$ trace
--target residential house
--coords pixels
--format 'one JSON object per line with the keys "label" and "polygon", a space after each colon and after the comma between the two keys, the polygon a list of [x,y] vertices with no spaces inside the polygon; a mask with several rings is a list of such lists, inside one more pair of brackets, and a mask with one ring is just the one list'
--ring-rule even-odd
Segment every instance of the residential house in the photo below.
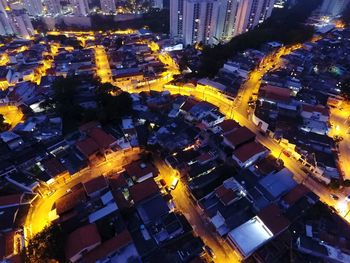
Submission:
{"label": "residential house", "polygon": [[67,259],[71,262],[77,262],[82,259],[83,256],[90,251],[91,251],[97,247],[101,244],[101,238],[96,225],[94,224],[88,224],[77,229],[68,235],[67,240],[65,246],[65,254]]}
{"label": "residential house", "polygon": [[223,143],[234,150],[235,149],[244,144],[249,142],[253,142],[255,139],[256,135],[246,127],[240,127],[227,134],[224,135],[224,138]]}
{"label": "residential house", "polygon": [[269,151],[262,145],[258,142],[252,141],[241,146],[234,150],[232,154],[232,158],[241,168],[245,168],[251,165],[257,161],[261,158],[267,155]]}
{"label": "residential house", "polygon": [[135,182],[140,183],[146,180],[157,176],[158,172],[157,170],[152,163],[146,162],[139,160],[127,165],[125,169],[128,174]]}

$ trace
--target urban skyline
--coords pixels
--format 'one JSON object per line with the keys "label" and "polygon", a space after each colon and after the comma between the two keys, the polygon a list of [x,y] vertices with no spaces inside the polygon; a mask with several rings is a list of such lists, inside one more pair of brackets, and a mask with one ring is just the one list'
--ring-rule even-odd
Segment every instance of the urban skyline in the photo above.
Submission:
{"label": "urban skyline", "polygon": [[23,262],[86,262],[213,263],[350,262],[350,56],[350,0],[149,0],[66,0],[0,0],[0,177],[0,262],[8,263]]}

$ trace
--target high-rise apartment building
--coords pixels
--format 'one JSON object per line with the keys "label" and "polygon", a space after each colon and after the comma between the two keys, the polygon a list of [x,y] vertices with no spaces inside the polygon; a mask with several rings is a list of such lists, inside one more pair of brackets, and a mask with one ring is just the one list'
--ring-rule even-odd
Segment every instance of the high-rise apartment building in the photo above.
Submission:
{"label": "high-rise apartment building", "polygon": [[88,1],[86,0],[70,0],[71,5],[73,10],[73,14],[77,16],[87,16],[89,13],[89,8]]}
{"label": "high-rise apartment building", "polygon": [[205,43],[212,43],[214,38],[217,25],[218,11],[220,3],[219,0],[175,0],[170,2],[171,12],[170,18],[171,30],[171,35],[176,38],[181,39],[185,45],[202,42]]}
{"label": "high-rise apartment building", "polygon": [[151,0],[151,4],[152,8],[163,9],[163,5],[164,6],[163,0]]}
{"label": "high-rise apartment building", "polygon": [[350,0],[324,0],[321,6],[321,11],[320,9],[321,14],[333,16],[336,16],[341,15],[341,14],[344,10],[349,3],[350,5]]}
{"label": "high-rise apartment building", "polygon": [[219,6],[219,0],[184,0],[184,30],[183,37],[185,45],[203,42],[204,43],[212,44],[214,39],[217,25],[218,12]]}
{"label": "high-rise apartment building", "polygon": [[225,1],[221,1],[219,12],[216,35],[217,36],[222,40],[228,40],[232,38],[234,36],[235,32],[235,25],[238,5],[238,1],[234,0],[229,0]]}
{"label": "high-rise apartment building", "polygon": [[233,37],[248,31],[258,25],[270,16],[274,7],[274,0],[174,0],[170,2],[170,32],[171,36],[182,41],[185,45],[197,42],[202,42],[206,44],[211,44],[217,41],[228,41]]}
{"label": "high-rise apartment building", "polygon": [[9,35],[13,34],[13,31],[10,24],[8,16],[6,12],[0,10],[0,35]]}
{"label": "high-rise apartment building", "polygon": [[32,25],[31,21],[28,15],[25,11],[26,10],[13,10],[9,12],[8,13],[8,20],[12,30],[14,34],[18,36],[19,37],[25,38],[29,38],[34,35],[34,29]]}
{"label": "high-rise apartment building", "polygon": [[170,35],[175,39],[179,40],[183,40],[184,24],[184,0],[174,0],[170,1]]}
{"label": "high-rise apartment building", "polygon": [[43,14],[43,6],[41,0],[23,0],[23,6],[27,11],[27,13],[31,16],[38,16]]}
{"label": "high-rise apartment building", "polygon": [[61,14],[62,10],[60,0],[44,0],[44,4],[45,4],[47,10],[47,14],[53,16]]}
{"label": "high-rise apartment building", "polygon": [[116,7],[115,0],[100,0],[101,8],[102,12],[105,13],[115,13],[116,9]]}

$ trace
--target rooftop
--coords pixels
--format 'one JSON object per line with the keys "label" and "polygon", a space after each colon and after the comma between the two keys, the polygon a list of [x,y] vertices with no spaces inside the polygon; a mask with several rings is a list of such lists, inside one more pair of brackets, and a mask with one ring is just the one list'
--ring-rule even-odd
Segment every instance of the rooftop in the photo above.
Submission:
{"label": "rooftop", "polygon": [[81,153],[85,155],[84,156],[88,157],[96,153],[99,149],[99,145],[91,138],[87,138],[77,142],[76,145],[76,146]]}
{"label": "rooftop", "polygon": [[229,232],[228,237],[235,245],[240,251],[244,258],[246,258],[252,254],[256,250],[266,242],[272,238],[273,234],[262,221],[259,217],[256,216],[251,219],[245,223]]}
{"label": "rooftop", "polygon": [[130,193],[131,197],[135,204],[136,204],[145,199],[155,194],[159,193],[159,189],[157,184],[156,183],[153,178],[151,178],[139,183],[138,183],[134,185],[130,188]]}
{"label": "rooftop", "polygon": [[241,127],[237,129],[230,133],[225,135],[226,140],[230,142],[234,147],[236,147],[242,144],[255,139],[255,133],[254,133],[247,128],[245,127]]}
{"label": "rooftop", "polygon": [[88,224],[77,229],[68,235],[67,242],[66,240],[65,253],[67,258],[69,259],[75,255],[82,252],[85,249],[98,244],[101,243],[101,239],[96,226],[95,224]]}
{"label": "rooftop", "polygon": [[260,211],[257,216],[261,219],[268,228],[273,234],[273,235],[277,235],[279,234],[288,228],[290,224],[289,220],[283,215],[281,211],[276,204],[271,204]]}
{"label": "rooftop", "polygon": [[102,191],[102,190],[107,188],[108,187],[107,182],[104,176],[102,175],[97,177],[96,177],[88,181],[83,183],[84,188],[88,196],[98,191]]}
{"label": "rooftop", "polygon": [[105,258],[111,255],[120,250],[124,247],[128,245],[133,242],[132,238],[129,233],[126,229],[124,231],[118,234],[112,238],[104,242],[100,245],[91,251],[86,254],[83,258],[83,262],[86,263],[94,263],[101,259]]}
{"label": "rooftop", "polygon": [[253,141],[253,142],[248,143],[241,146],[234,150],[233,155],[239,160],[243,163],[245,162],[255,155],[266,151],[266,149],[264,146],[257,142]]}

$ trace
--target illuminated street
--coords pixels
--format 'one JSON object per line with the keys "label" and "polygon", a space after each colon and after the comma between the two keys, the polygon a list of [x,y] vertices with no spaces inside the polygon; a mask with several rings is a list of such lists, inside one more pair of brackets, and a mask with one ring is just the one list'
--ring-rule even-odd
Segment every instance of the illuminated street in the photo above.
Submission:
{"label": "illuminated street", "polygon": [[[50,224],[49,217],[49,212],[52,210],[55,203],[59,198],[66,194],[68,189],[81,182],[85,182],[89,180],[102,174],[107,174],[114,171],[115,172],[121,170],[123,166],[139,158],[139,149],[135,148],[134,150],[124,153],[120,152],[114,153],[114,156],[109,156],[108,161],[104,161],[97,165],[86,169],[71,176],[71,178],[66,180],[60,180],[53,185],[50,189],[43,189],[44,196],[32,207],[26,220],[26,228],[30,237],[38,233],[46,226]],[[47,191],[54,191],[54,193],[48,196],[46,195]]]}
{"label": "illuminated street", "polygon": [[343,102],[341,108],[343,109],[335,108],[331,108],[331,117],[330,122],[332,125],[331,131],[329,132],[329,136],[333,137],[338,136],[343,139],[339,142],[339,158],[340,166],[344,174],[344,179],[350,179],[350,138],[349,134],[350,130],[349,129],[350,106],[347,102]]}
{"label": "illuminated street", "polygon": [[350,30],[350,0],[142,0],[121,1],[99,0],[20,0],[0,2],[0,114],[2,118],[0,140],[0,262],[57,263],[139,262],[156,263],[295,263],[328,262],[350,263]]}
{"label": "illuminated street", "polygon": [[[240,262],[240,258],[238,254],[221,238],[217,236],[214,229],[209,229],[212,227],[210,222],[207,221],[204,217],[204,213],[196,206],[195,202],[184,182],[180,180],[175,190],[171,192],[174,199],[175,205],[178,210],[183,213],[193,228],[196,234],[201,237],[206,244],[213,249],[216,256],[215,262]],[[156,165],[160,173],[159,177],[167,182],[167,185],[170,185],[173,179],[178,176],[177,171],[173,170],[162,161],[157,159]]]}
{"label": "illuminated street", "polygon": [[[312,178],[308,177],[301,169],[303,165],[292,158],[279,154],[285,149],[272,139],[268,137],[261,135],[257,126],[256,126],[249,120],[247,115],[248,103],[249,98],[253,93],[257,92],[260,85],[260,79],[264,73],[271,69],[275,64],[275,68],[282,65],[280,59],[283,54],[287,54],[300,47],[300,44],[289,48],[283,48],[279,51],[278,51],[276,56],[272,55],[268,56],[268,59],[264,59],[261,65],[254,71],[250,74],[251,76],[243,86],[238,99],[234,102],[228,99],[217,90],[207,86],[206,87],[199,85],[195,88],[174,86],[175,85],[165,85],[163,88],[159,85],[155,85],[148,87],[144,87],[133,90],[127,90],[130,92],[137,92],[146,91],[150,89],[157,91],[167,90],[172,94],[179,94],[187,96],[192,96],[199,100],[205,100],[217,106],[221,112],[225,114],[227,118],[232,118],[242,125],[248,127],[251,131],[256,132],[257,140],[270,150],[275,157],[279,157],[283,160],[286,167],[294,173],[295,178],[299,183],[303,183],[318,195],[319,195],[322,201],[337,208],[338,202],[330,197],[330,195],[333,191],[317,182]],[[344,200],[346,194],[338,194],[341,200]]]}
{"label": "illuminated street", "polygon": [[10,124],[12,128],[22,121],[23,115],[22,111],[17,107],[15,106],[0,106],[0,115],[1,113],[4,117],[6,122]]}
{"label": "illuminated street", "polygon": [[111,70],[109,64],[108,58],[105,50],[103,46],[97,46],[94,48],[95,52],[95,61],[97,69],[97,76],[100,77],[102,82],[111,82],[112,78],[112,75]]}

